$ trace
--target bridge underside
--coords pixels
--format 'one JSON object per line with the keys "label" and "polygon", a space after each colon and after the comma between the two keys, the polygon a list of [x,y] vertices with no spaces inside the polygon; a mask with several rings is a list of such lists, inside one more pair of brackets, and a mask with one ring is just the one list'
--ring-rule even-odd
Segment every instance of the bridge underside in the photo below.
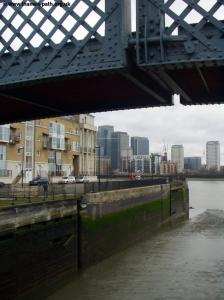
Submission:
{"label": "bridge underside", "polygon": [[224,23],[223,19],[224,5],[222,1],[164,0],[136,0],[136,31],[132,33],[131,0],[71,0],[70,7],[59,7],[60,1],[56,0],[56,5],[47,8],[40,5],[28,9],[24,6],[0,5],[0,124],[47,117],[113,110],[172,105],[173,94],[180,94],[180,102],[185,105],[223,103],[224,87],[223,83],[224,73]]}
{"label": "bridge underside", "polygon": [[115,110],[168,105],[172,105],[172,93],[168,89],[159,94],[155,94],[154,87],[146,86],[134,76],[126,72],[119,71],[114,73],[99,74],[99,76],[79,78],[58,78],[53,81],[49,81],[27,85],[5,90],[0,93],[1,106],[5,109],[0,111],[0,117],[1,123],[5,123],[9,122],[35,119],[59,115],[60,116],[64,115],[85,113]]}
{"label": "bridge underside", "polygon": [[174,69],[172,66],[166,69],[159,67],[152,68],[144,67],[131,70],[118,70],[109,73],[107,72],[78,78],[76,77],[61,77],[49,80],[36,82],[11,88],[0,91],[1,108],[5,108],[0,110],[0,119],[2,124],[14,121],[21,121],[55,116],[115,110],[163,106],[172,105],[172,97],[174,93],[179,94],[181,103],[185,105],[206,104],[219,104],[224,102],[224,87],[222,78],[224,78],[224,66],[200,67],[196,65],[189,68],[182,67]]}
{"label": "bridge underside", "polygon": [[177,83],[180,88],[180,102],[185,105],[206,104],[220,104],[224,103],[224,87],[223,83],[224,73],[224,66],[217,66],[215,67],[205,67],[199,68],[199,67],[183,69],[176,70],[175,72],[169,71],[168,73],[173,80],[173,81]]}

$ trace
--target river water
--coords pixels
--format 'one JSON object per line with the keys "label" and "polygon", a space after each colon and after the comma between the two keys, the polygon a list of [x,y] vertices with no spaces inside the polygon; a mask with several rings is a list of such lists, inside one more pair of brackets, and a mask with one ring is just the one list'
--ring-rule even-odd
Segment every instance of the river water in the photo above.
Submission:
{"label": "river water", "polygon": [[224,181],[189,181],[190,205],[194,209],[190,209],[190,219],[172,228],[164,230],[152,238],[146,238],[144,242],[139,243],[132,247],[90,268],[77,278],[72,281],[47,299],[52,300],[146,300],[214,300],[224,300]]}

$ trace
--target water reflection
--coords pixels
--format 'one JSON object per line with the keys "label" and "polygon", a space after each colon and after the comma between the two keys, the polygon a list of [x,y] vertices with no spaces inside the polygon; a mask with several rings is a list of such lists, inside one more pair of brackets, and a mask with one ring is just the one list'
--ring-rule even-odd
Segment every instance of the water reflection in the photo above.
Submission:
{"label": "water reflection", "polygon": [[163,231],[158,235],[139,244],[120,253],[89,269],[79,278],[70,283],[48,299],[54,300],[60,299],[99,300],[103,299],[106,300],[146,300],[150,299],[154,300],[197,299],[201,300],[224,299],[224,211],[224,202],[223,198],[224,192],[224,182],[195,182],[189,182],[190,194],[190,206],[195,207],[190,212],[190,220],[170,230]]}
{"label": "water reflection", "polygon": [[[190,203],[189,205],[201,211],[201,210],[212,209],[220,209],[224,210],[224,181],[220,180],[220,181],[213,180],[215,181],[209,181],[205,180],[201,181],[196,181],[188,180],[189,192],[189,197]],[[189,211],[194,214],[192,210]]]}

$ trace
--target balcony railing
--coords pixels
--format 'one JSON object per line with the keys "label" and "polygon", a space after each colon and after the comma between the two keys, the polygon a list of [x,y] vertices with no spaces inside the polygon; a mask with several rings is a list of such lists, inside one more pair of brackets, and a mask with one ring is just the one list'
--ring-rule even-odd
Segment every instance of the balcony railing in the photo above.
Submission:
{"label": "balcony railing", "polygon": [[20,136],[18,135],[10,135],[9,142],[11,144],[19,143],[20,141]]}
{"label": "balcony railing", "polygon": [[79,147],[77,147],[72,150],[79,153],[81,152],[81,148]]}
{"label": "balcony railing", "polygon": [[72,146],[70,145],[72,144],[66,143],[65,146],[65,151],[71,151]]}
{"label": "balcony railing", "polygon": [[47,140],[43,140],[42,143],[42,147],[45,149],[49,149],[50,148],[50,144],[49,140],[45,139]]}
{"label": "balcony railing", "polygon": [[60,177],[65,175],[65,172],[63,171],[49,171],[48,174],[48,176],[53,177],[58,177],[56,176]]}
{"label": "balcony railing", "polygon": [[2,169],[0,169],[0,177],[12,177],[12,170]]}
{"label": "balcony railing", "polygon": [[5,136],[4,136],[0,134],[0,142],[9,143],[9,137]]}

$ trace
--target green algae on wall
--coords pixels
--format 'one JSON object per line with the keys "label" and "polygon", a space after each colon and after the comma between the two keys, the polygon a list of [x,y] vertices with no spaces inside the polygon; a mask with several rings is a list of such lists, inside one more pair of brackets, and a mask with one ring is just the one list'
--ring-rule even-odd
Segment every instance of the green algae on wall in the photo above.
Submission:
{"label": "green algae on wall", "polygon": [[163,222],[163,221],[169,217],[170,207],[170,197],[166,197],[147,203],[116,212],[110,213],[101,217],[97,217],[96,219],[91,219],[86,213],[82,213],[81,219],[82,235],[81,245],[82,257],[82,267],[84,268],[89,266],[132,245],[138,241],[143,239],[147,235],[151,235]]}
{"label": "green algae on wall", "polygon": [[102,227],[105,226],[110,226],[116,223],[124,223],[128,220],[133,219],[144,214],[153,214],[157,213],[161,214],[163,209],[166,212],[168,212],[170,208],[170,200],[168,197],[164,199],[159,199],[153,202],[143,204],[139,206],[132,207],[121,211],[108,214],[101,217],[99,217],[94,220],[90,219],[87,214],[82,214],[82,223],[83,229],[93,230],[97,230]]}
{"label": "green algae on wall", "polygon": [[[141,192],[135,191],[135,206],[131,203],[131,207],[122,208],[119,210],[111,211],[111,205],[117,209],[116,200],[113,202],[110,194],[106,202],[106,194],[102,195],[96,196],[96,202],[92,201],[90,205],[100,206],[103,197],[104,206],[109,205],[110,212],[96,215],[87,212],[86,210],[81,213],[81,225],[82,239],[81,237],[82,267],[84,268],[98,262],[107,257],[116,253],[140,240],[150,236],[162,225],[170,223],[172,216],[177,220],[179,216],[187,218],[188,214],[188,210],[186,211],[188,200],[188,192],[185,186],[180,186],[176,188],[169,190],[161,188],[162,194],[158,195],[156,200],[156,195],[151,192],[149,186],[148,191],[144,190],[144,193],[149,196],[144,198],[145,203],[138,204],[143,198]],[[130,196],[127,191],[124,200],[125,202]],[[121,195],[114,195],[118,197]]]}

